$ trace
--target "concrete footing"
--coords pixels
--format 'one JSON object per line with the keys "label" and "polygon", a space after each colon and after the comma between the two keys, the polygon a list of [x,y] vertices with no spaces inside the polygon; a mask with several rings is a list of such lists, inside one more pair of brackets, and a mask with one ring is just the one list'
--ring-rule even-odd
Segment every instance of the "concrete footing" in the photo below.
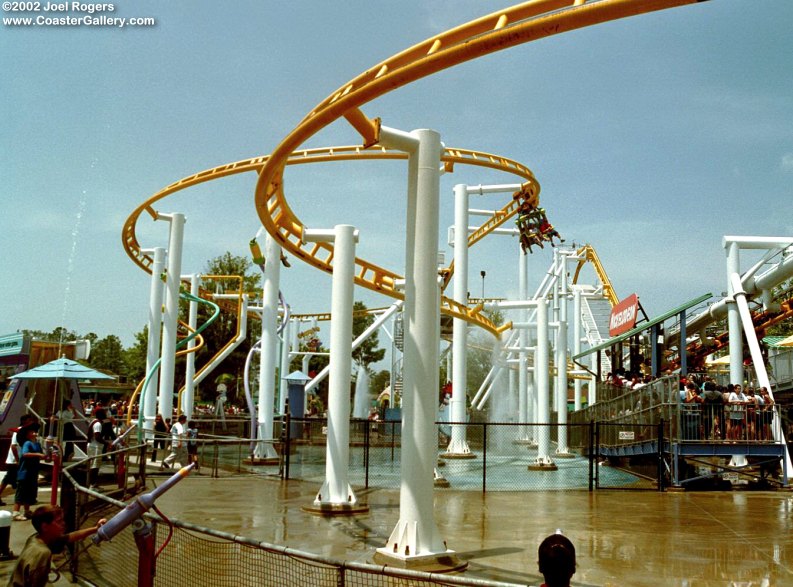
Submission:
{"label": "concrete footing", "polygon": [[553,463],[535,463],[528,465],[528,471],[557,471],[558,469],[557,465]]}
{"label": "concrete footing", "polygon": [[270,466],[277,465],[281,462],[279,457],[258,458],[249,458],[242,460],[243,464],[247,465],[256,466]]}
{"label": "concrete footing", "polygon": [[364,514],[369,512],[369,506],[364,504],[357,504],[353,505],[343,504],[314,504],[306,506],[302,506],[301,510],[315,515],[331,517],[334,516],[350,516]]}
{"label": "concrete footing", "polygon": [[383,565],[404,569],[436,573],[449,573],[463,571],[468,567],[468,562],[459,558],[451,551],[444,553],[435,554],[423,556],[401,556],[394,554],[383,552],[386,549],[378,549],[373,558],[374,564]]}
{"label": "concrete footing", "polygon": [[448,452],[446,453],[441,453],[438,457],[442,459],[455,460],[460,459],[458,460],[473,459],[478,458],[476,454],[470,452],[464,453],[452,453]]}

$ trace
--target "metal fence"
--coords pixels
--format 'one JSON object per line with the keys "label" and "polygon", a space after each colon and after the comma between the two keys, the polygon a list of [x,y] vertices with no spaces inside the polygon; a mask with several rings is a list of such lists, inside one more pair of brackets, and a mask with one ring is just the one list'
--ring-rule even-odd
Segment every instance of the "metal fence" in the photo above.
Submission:
{"label": "metal fence", "polygon": [[[100,587],[157,586],[190,585],[194,587],[236,587],[249,584],[267,587],[337,586],[366,587],[425,587],[435,585],[467,587],[520,587],[515,584],[387,567],[372,564],[342,561],[277,545],[252,540],[188,523],[168,520],[162,516],[146,514],[142,519],[123,530],[110,541],[97,546],[88,541],[69,554],[64,563],[55,563],[54,570],[63,575],[70,575],[72,582],[83,580]],[[130,499],[145,486],[145,481],[129,487],[102,487],[103,492],[88,489],[78,482],[84,462],[70,465],[63,475],[61,502],[69,530],[93,526],[100,517],[110,518],[125,506],[124,499]],[[138,469],[139,459],[145,464],[146,451],[144,446],[117,453],[117,459],[132,463],[135,469],[145,472],[145,466]]]}
{"label": "metal fence", "polygon": [[[607,468],[596,469],[596,457],[600,452],[597,443],[610,441],[610,436],[604,432],[600,440],[595,433],[598,422],[583,422],[566,424],[548,423],[443,423],[439,430],[454,426],[463,427],[470,454],[444,454],[449,438],[440,430],[437,445],[439,456],[436,468],[436,485],[455,489],[489,491],[561,491],[578,490],[591,491],[599,486],[643,488],[644,478],[630,473],[627,469]],[[401,423],[397,421],[350,420],[349,481],[354,487],[399,488],[401,479]],[[315,482],[320,486],[325,477],[327,420],[322,418],[290,418],[284,429],[283,478]],[[550,456],[554,466],[535,470],[532,466],[538,459],[537,439],[544,434],[550,438],[551,446]],[[651,438],[656,438],[657,427],[637,424]]]}

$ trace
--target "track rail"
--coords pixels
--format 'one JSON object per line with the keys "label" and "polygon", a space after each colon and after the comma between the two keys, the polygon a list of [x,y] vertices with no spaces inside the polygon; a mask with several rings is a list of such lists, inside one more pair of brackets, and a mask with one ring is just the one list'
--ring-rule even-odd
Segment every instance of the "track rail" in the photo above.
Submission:
{"label": "track rail", "polygon": [[[122,243],[129,257],[145,271],[150,273],[154,259],[142,249],[137,237],[136,226],[144,213],[155,219],[159,216],[153,206],[159,201],[184,189],[227,176],[248,172],[260,173],[269,158],[263,156],[231,163],[205,170],[177,181],[152,196],[135,209],[126,220],[122,230]],[[492,154],[465,149],[446,148],[442,156],[443,165],[450,171],[458,164],[479,166],[516,175],[523,180],[521,189],[532,202],[538,202],[540,186],[529,168],[513,160]],[[334,249],[329,243],[303,243],[303,233],[305,227],[286,205],[286,201],[279,217],[279,241],[291,254],[321,270],[332,273]],[[348,146],[300,150],[287,159],[287,165],[356,160],[407,160],[406,153],[381,147],[369,148],[358,146]],[[355,283],[397,299],[404,299],[397,286],[403,275],[356,257]],[[482,315],[470,312],[467,307],[442,296],[442,312],[472,322],[494,334],[499,333],[499,328]],[[475,243],[515,214],[518,210],[516,200],[511,200],[503,209],[499,210],[474,233],[469,238],[469,244]]]}
{"label": "track rail", "polygon": [[[467,61],[504,49],[542,38],[600,23],[663,9],[694,3],[698,0],[535,0],[485,16],[426,40],[372,67],[335,91],[313,109],[275,149],[261,168],[255,192],[256,209],[264,227],[288,251],[324,271],[332,271],[333,246],[325,243],[316,245],[309,251],[302,242],[302,224],[288,205],[284,190],[284,171],[290,160],[305,142],[322,129],[343,117],[363,136],[365,148],[379,141],[380,119],[368,119],[359,108],[376,98],[422,78]],[[403,297],[395,288],[396,274],[356,258],[356,283],[397,298]],[[444,297],[441,312],[476,323],[494,333],[493,325],[477,314]]]}

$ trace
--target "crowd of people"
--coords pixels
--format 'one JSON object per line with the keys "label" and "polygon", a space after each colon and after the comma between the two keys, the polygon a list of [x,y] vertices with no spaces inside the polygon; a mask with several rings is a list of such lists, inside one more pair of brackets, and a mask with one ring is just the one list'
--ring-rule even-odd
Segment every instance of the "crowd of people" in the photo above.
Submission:
{"label": "crowd of people", "polygon": [[[773,441],[773,411],[774,401],[766,387],[743,386],[739,384],[720,385],[707,374],[691,374],[680,378],[679,400],[681,405],[681,435],[683,440],[750,441]],[[627,390],[639,390],[656,380],[653,376],[618,369],[607,375],[606,388],[614,390],[614,396],[622,395]],[[642,408],[640,399],[636,406],[631,406],[615,416],[627,415]],[[609,399],[602,396],[601,400]]]}
{"label": "crowd of people", "polygon": [[762,441],[774,441],[772,429],[774,400],[765,386],[757,388],[750,386],[745,389],[739,384],[719,385],[709,378],[700,383],[683,378],[681,381],[684,386],[680,398],[685,407],[683,413],[683,431],[685,440],[714,440],[737,441],[741,440]]}

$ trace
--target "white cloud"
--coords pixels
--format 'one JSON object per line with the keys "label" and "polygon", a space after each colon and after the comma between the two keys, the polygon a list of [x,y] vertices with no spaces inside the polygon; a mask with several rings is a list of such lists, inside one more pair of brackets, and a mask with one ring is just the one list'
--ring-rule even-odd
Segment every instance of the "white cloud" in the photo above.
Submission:
{"label": "white cloud", "polygon": [[793,153],[787,153],[782,156],[780,166],[783,171],[788,172],[793,172]]}

